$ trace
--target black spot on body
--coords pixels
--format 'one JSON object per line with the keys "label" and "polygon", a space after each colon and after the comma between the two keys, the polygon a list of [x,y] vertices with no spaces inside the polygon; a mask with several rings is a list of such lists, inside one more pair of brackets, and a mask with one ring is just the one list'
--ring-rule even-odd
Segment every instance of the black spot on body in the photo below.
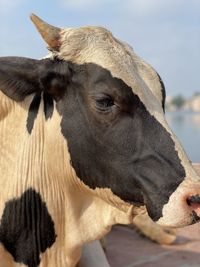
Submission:
{"label": "black spot on body", "polygon": [[28,113],[27,122],[26,127],[27,125],[27,129],[29,133],[30,135],[34,126],[34,122],[37,117],[37,115],[38,113],[41,100],[41,93],[39,93],[34,96],[29,108]]}
{"label": "black spot on body", "polygon": [[36,192],[32,189],[28,189],[21,197],[9,201],[5,204],[5,208],[1,219],[0,232],[0,241],[8,252],[13,256],[14,260],[18,263],[22,263],[30,267],[35,267],[39,266],[40,260],[40,253],[44,253],[46,249],[51,247],[56,240],[56,236],[53,221],[47,209],[45,202],[42,201],[40,194]]}

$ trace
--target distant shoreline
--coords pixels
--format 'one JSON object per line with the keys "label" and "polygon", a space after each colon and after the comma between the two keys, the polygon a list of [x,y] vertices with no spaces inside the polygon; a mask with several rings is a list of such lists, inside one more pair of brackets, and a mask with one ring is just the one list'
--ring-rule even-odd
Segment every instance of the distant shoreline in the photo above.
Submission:
{"label": "distant shoreline", "polygon": [[176,97],[168,96],[166,99],[166,110],[169,111],[185,111],[196,112],[200,112],[200,95],[199,93],[188,99],[186,99],[182,96],[180,95],[174,96]]}
{"label": "distant shoreline", "polygon": [[187,115],[188,114],[189,116],[189,114],[193,115],[198,114],[196,115],[200,115],[200,111],[196,111],[190,110],[180,109],[170,110],[166,109],[166,113],[183,113]]}

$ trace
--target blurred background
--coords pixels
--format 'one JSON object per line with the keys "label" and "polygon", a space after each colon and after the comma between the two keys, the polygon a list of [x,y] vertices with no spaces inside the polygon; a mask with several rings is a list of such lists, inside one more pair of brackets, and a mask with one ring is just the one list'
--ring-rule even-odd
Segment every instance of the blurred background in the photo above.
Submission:
{"label": "blurred background", "polygon": [[29,19],[29,14],[33,12],[51,24],[62,27],[76,27],[84,25],[98,25],[103,26],[111,30],[116,37],[129,43],[134,49],[136,53],[150,63],[158,72],[162,78],[166,87],[167,94],[166,113],[169,123],[174,131],[181,141],[192,162],[200,162],[200,60],[200,0],[194,0],[187,1],[179,0],[123,0],[47,0],[0,0],[0,56],[6,56],[10,55],[36,58],[40,58],[46,55],[47,51],[44,43],[35,29]]}

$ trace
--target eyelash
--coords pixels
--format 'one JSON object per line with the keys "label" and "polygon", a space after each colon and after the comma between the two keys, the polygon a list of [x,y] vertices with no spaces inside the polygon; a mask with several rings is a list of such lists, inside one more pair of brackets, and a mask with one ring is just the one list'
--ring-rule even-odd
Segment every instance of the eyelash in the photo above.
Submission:
{"label": "eyelash", "polygon": [[109,96],[105,96],[107,97],[103,97],[101,98],[96,100],[96,105],[98,109],[105,111],[109,109],[110,108],[115,105],[114,100]]}

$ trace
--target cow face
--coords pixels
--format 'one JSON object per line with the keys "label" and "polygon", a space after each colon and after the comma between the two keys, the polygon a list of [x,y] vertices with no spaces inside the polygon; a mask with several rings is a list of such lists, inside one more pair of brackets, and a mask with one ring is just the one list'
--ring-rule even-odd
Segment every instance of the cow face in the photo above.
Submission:
{"label": "cow face", "polygon": [[169,197],[175,190],[185,177],[185,171],[175,150],[175,145],[170,135],[166,130],[147,110],[145,106],[129,86],[120,79],[113,77],[109,71],[95,64],[89,63],[81,66],[75,67],[75,72],[72,79],[71,85],[66,88],[67,93],[63,97],[57,104],[58,109],[62,117],[61,128],[64,135],[68,143],[69,152],[71,157],[71,163],[76,172],[77,176],[87,185],[92,189],[99,188],[110,188],[112,192],[123,200],[131,203],[146,204],[151,217],[156,220],[162,216],[162,207],[167,202]]}
{"label": "cow face", "polygon": [[[112,192],[123,200],[127,202],[141,205],[145,204],[151,218],[157,221],[162,217],[163,208],[168,202],[171,195],[179,189],[181,184],[185,181],[186,173],[185,169],[181,162],[171,133],[153,116],[150,113],[140,99],[127,84],[120,79],[113,77],[109,71],[93,63],[88,63],[79,66],[72,64],[72,73],[71,85],[66,90],[68,93],[63,96],[62,100],[57,103],[57,107],[62,117],[61,128],[64,135],[68,143],[68,147],[71,158],[71,163],[76,172],[77,176],[87,185],[94,190],[97,188],[109,188]],[[185,208],[188,209],[187,197],[185,195]],[[193,220],[193,214],[192,212],[188,220]],[[163,110],[161,115],[165,116]]]}
{"label": "cow face", "polygon": [[33,100],[29,108],[27,123],[27,131],[31,134],[37,114],[42,94],[44,102],[44,112],[46,119],[51,118],[54,111],[54,101],[61,118],[61,131],[67,142],[71,161],[70,163],[78,178],[94,192],[99,188],[105,190],[110,189],[112,193],[127,203],[138,205],[146,205],[149,214],[153,220],[172,226],[181,226],[189,224],[198,219],[198,207],[200,191],[200,180],[191,165],[180,144],[170,129],[164,117],[164,87],[159,76],[148,64],[137,57],[131,48],[117,40],[105,29],[94,27],[89,27],[77,29],[60,29],[47,25],[37,17],[33,16],[33,20],[52,51],[51,57],[43,60],[36,60],[17,58],[2,58],[0,70],[0,87],[5,94],[16,101],[22,101],[29,94],[34,94]]}

